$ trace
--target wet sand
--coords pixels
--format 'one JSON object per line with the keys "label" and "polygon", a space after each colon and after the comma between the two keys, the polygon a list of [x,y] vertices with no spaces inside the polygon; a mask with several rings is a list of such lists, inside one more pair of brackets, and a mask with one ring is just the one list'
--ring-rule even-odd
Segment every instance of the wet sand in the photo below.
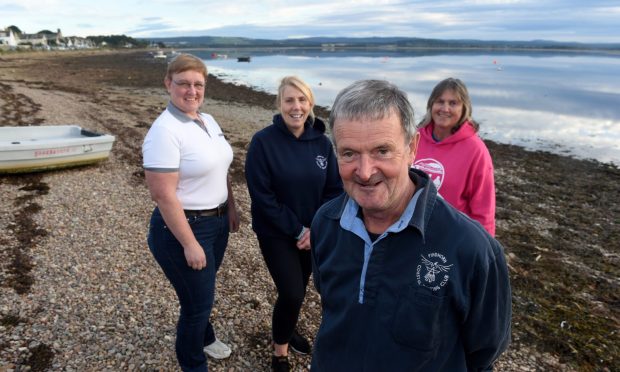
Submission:
{"label": "wet sand", "polygon": [[[0,370],[14,368],[82,370],[174,370],[174,327],[178,310],[174,293],[150,255],[144,239],[152,203],[144,186],[140,147],[147,129],[168,102],[163,83],[166,61],[151,59],[146,51],[90,52],[0,54],[0,125],[75,124],[117,136],[111,158],[100,165],[46,173],[0,177],[0,294]],[[620,170],[608,165],[488,142],[496,170],[497,202],[497,238],[506,247],[513,289],[513,343],[500,360],[498,371],[559,370],[620,370]],[[212,370],[268,370],[270,315],[274,291],[249,224],[249,199],[243,175],[245,148],[253,133],[271,121],[274,96],[223,82],[209,76],[204,110],[218,119],[236,153],[232,168],[234,187],[244,225],[239,233],[231,235],[229,249],[220,273],[214,319],[219,337],[232,344],[234,350],[230,360],[209,362]],[[320,301],[311,288],[301,318],[302,332],[312,339],[319,321]],[[305,369],[311,358],[293,356],[294,370]]]}

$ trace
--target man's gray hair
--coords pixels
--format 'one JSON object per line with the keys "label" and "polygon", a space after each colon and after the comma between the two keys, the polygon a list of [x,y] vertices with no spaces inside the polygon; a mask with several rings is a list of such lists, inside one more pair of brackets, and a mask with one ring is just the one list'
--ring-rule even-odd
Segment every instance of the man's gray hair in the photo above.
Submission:
{"label": "man's gray hair", "polygon": [[336,98],[330,113],[329,122],[330,129],[335,146],[336,141],[333,135],[333,128],[336,123],[341,120],[380,120],[394,113],[400,118],[402,128],[405,134],[406,143],[410,143],[416,132],[416,126],[414,120],[414,112],[405,92],[399,89],[396,85],[384,80],[360,80],[353,83],[340,91]]}

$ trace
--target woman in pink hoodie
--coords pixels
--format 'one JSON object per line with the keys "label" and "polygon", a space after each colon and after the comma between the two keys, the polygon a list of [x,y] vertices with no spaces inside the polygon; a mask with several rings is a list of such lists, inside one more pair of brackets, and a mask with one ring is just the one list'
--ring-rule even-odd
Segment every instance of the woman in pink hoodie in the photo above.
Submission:
{"label": "woman in pink hoodie", "polygon": [[436,85],[428,99],[426,115],[417,127],[421,135],[413,166],[428,173],[431,177],[441,196],[456,208],[478,222],[493,236],[495,235],[495,192],[493,164],[488,150],[481,138],[477,134],[480,125],[472,119],[472,110],[471,101],[466,86],[460,79],[448,78]]}

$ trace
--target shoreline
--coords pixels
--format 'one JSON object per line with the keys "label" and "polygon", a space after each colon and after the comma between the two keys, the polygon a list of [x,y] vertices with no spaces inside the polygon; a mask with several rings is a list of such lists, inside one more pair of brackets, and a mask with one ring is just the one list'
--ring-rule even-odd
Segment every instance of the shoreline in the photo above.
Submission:
{"label": "shoreline", "polygon": [[[275,95],[255,88],[251,86],[231,83],[209,72],[205,97],[231,103],[258,106],[269,110],[274,109]],[[45,51],[17,52],[16,55],[35,55],[44,59],[48,56],[61,58],[68,55],[87,56],[100,54],[105,55],[131,55],[142,54],[142,60],[146,63],[162,65],[162,60],[152,60],[148,56],[150,49],[140,51],[130,50],[113,50],[105,49],[103,50],[59,51]],[[505,146],[545,156],[557,156],[574,160],[590,162],[594,164],[615,169],[620,169],[620,165],[610,161],[604,161],[593,158],[582,157],[568,152],[560,153],[545,149],[529,148],[523,145],[505,143],[489,139],[484,139],[486,144]],[[165,48],[161,50],[189,52],[196,50],[226,50],[243,49],[243,46],[238,48]],[[139,81],[147,86],[155,88],[163,86],[160,82],[163,78],[152,74],[152,80],[145,81],[144,77],[139,77]],[[330,107],[316,105],[315,110],[316,115],[324,119],[328,119]],[[130,81],[124,82],[117,79],[110,79],[114,84],[125,85],[129,87],[134,87],[138,85]],[[300,49],[283,47],[277,48],[262,48],[252,47],[257,50],[266,49],[272,50],[277,49]],[[563,149],[561,144],[550,143],[549,146],[554,146]],[[98,79],[98,83],[109,84],[105,79]],[[446,49],[444,48],[419,48],[412,49]],[[451,48],[468,50],[477,48]],[[562,50],[557,52],[572,52]],[[2,60],[2,54],[0,54],[0,63]],[[535,50],[541,52],[546,50]],[[6,53],[7,57],[12,55]],[[360,47],[351,47],[357,49]],[[576,52],[584,52],[580,50]]]}
{"label": "shoreline", "polygon": [[[582,143],[578,137],[568,142],[559,142],[553,138],[536,138],[536,133],[529,133],[534,137],[507,138],[493,134],[502,124],[491,129],[489,133],[484,133],[487,128],[483,121],[481,135],[486,140],[493,141],[497,143],[515,145],[534,152],[540,151],[574,158],[580,160],[594,160],[603,164],[611,165],[616,167],[620,167],[620,154],[616,153],[610,153],[609,149],[609,145],[597,147],[597,144],[588,144]],[[249,48],[247,51],[230,49],[225,49],[224,52],[230,53],[234,56],[241,53],[246,53],[251,50],[260,55],[265,52],[274,53],[278,50],[299,50],[299,48],[286,48]],[[237,76],[233,73],[229,75],[225,72],[213,74],[224,82],[233,82],[233,84],[241,84],[257,91],[266,91],[260,86],[254,86],[247,81],[244,83],[238,83],[234,82]],[[211,61],[205,55],[205,51],[213,51],[219,49],[205,48],[190,48],[186,49],[178,49],[174,52],[182,51],[203,53],[199,54],[204,57],[207,64]],[[421,48],[434,52],[430,55],[437,54],[436,51],[447,50],[444,48]],[[476,48],[450,48],[449,50],[459,51],[461,50],[468,51]],[[329,112],[329,102],[324,102],[326,106],[324,106],[325,112]],[[365,48],[359,47],[344,48],[342,49],[360,50]],[[416,117],[425,115],[423,111],[416,111]],[[395,51],[397,53],[404,52],[400,49]],[[373,47],[369,47],[368,49],[378,51]],[[538,51],[538,53],[544,53],[543,49]],[[553,51],[549,53],[556,53],[561,51]],[[577,51],[574,53],[579,53],[584,51]],[[307,48],[312,50],[318,48]]]}
{"label": "shoreline", "polygon": [[537,48],[533,47],[529,48],[525,47],[460,47],[452,46],[448,47],[444,46],[404,46],[386,45],[348,46],[289,46],[222,46],[208,47],[204,46],[182,47],[169,46],[162,49],[167,50],[185,51],[189,52],[195,50],[231,51],[266,50],[297,50],[295,49],[333,51],[346,50],[408,51],[445,51],[447,50],[459,52],[499,52],[503,54],[532,52],[533,53],[550,53],[565,54],[580,53],[610,55],[616,55],[620,54],[620,50],[616,49],[576,48]]}
{"label": "shoreline", "polygon": [[[166,64],[148,57],[146,51],[73,52],[0,54],[0,114],[4,125],[78,124],[117,136],[111,157],[102,165],[21,176],[0,176],[2,211],[0,218],[0,280],[0,332],[0,369],[42,364],[52,369],[176,369],[173,347],[177,308],[175,295],[149,253],[144,238],[152,205],[143,181],[140,148],[145,133],[168,101],[162,82]],[[497,238],[506,248],[513,289],[513,343],[499,361],[499,371],[620,369],[620,335],[613,330],[620,328],[620,246],[620,205],[620,170],[612,165],[486,141],[495,164],[497,189]],[[231,168],[234,192],[241,210],[242,230],[231,236],[228,250],[218,277],[214,319],[218,336],[234,346],[230,360],[208,362],[212,370],[268,370],[270,314],[275,293],[250,226],[249,200],[243,174],[245,148],[255,130],[270,123],[275,96],[218,80],[209,75],[204,110],[216,118],[236,153]],[[313,340],[320,315],[320,298],[310,286],[300,321],[302,332]],[[310,357],[293,356],[294,370],[306,370]]]}

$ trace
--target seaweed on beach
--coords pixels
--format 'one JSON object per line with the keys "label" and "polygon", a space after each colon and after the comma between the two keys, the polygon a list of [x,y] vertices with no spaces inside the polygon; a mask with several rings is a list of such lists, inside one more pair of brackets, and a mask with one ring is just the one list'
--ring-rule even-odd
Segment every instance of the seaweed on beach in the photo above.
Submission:
{"label": "seaweed on beach", "polygon": [[4,327],[12,327],[24,322],[24,319],[23,319],[18,316],[10,314],[0,317],[0,325]]}
{"label": "seaweed on beach", "polygon": [[33,218],[41,209],[40,205],[34,201],[39,196],[49,193],[49,186],[42,180],[42,174],[29,174],[5,178],[16,185],[23,185],[18,189],[27,193],[16,197],[13,203],[17,209],[14,214],[14,222],[10,227],[13,233],[15,240],[8,245],[9,255],[9,264],[7,269],[8,275],[3,285],[11,287],[19,294],[25,294],[29,292],[31,287],[34,283],[34,278],[31,273],[33,266],[30,250],[39,240],[47,235],[47,231],[40,228]]}
{"label": "seaweed on beach", "polygon": [[35,372],[40,372],[49,370],[52,365],[54,354],[53,350],[49,346],[45,344],[41,343],[36,346],[30,350],[30,356],[25,364],[30,367],[30,371]]}
{"label": "seaweed on beach", "polygon": [[620,213],[620,170],[611,165],[569,158],[542,152],[527,153],[525,158],[504,145],[488,143],[491,152],[500,175],[496,177],[498,213],[498,238],[506,248],[509,258],[513,291],[513,334],[518,344],[535,345],[537,349],[557,355],[560,361],[584,371],[605,370],[620,370],[620,287],[617,279],[620,275],[620,229],[618,217]]}
{"label": "seaweed on beach", "polygon": [[[513,291],[513,342],[509,348],[550,355],[562,365],[549,364],[542,358],[532,355],[541,370],[620,371],[620,202],[620,170],[613,165],[538,152],[526,151],[518,147],[487,142],[495,164],[497,195],[497,238],[504,245],[508,259]],[[121,110],[125,109],[121,101],[108,102],[96,87],[129,87],[161,89],[165,65],[145,58],[146,51],[124,53],[62,54],[43,63],[24,61],[25,67],[39,82],[28,82],[33,88],[38,83],[41,87],[81,93],[84,99]],[[153,107],[131,107],[138,115],[142,109],[141,121],[124,122],[100,117],[96,111],[87,118],[117,135],[119,141],[115,146],[115,156],[130,169],[128,176],[135,185],[143,183],[143,171],[134,169],[141,165],[139,148],[147,125],[162,109]],[[21,247],[14,249],[14,256],[25,255],[21,267],[27,270],[30,248],[47,234],[36,225],[34,218],[38,212],[36,198],[46,191],[42,179],[13,178],[23,193],[15,202],[13,236]],[[273,109],[274,96],[223,82],[209,75],[207,96],[234,105],[250,104]],[[230,140],[236,152],[231,169],[233,183],[238,187],[244,187],[243,164],[245,146],[252,134]],[[249,344],[267,350],[268,329],[248,330]],[[12,92],[8,99],[20,101],[31,108],[19,114],[23,123],[36,122],[37,107]],[[50,351],[41,347],[42,360],[51,361]],[[327,110],[316,112],[321,117],[329,116]],[[14,110],[21,105],[11,104],[4,109]]]}
{"label": "seaweed on beach", "polygon": [[33,100],[23,94],[15,93],[10,85],[4,83],[0,83],[0,101],[3,105],[0,105],[0,110],[3,114],[2,120],[8,125],[15,126],[36,125],[42,123],[42,119],[35,117],[36,113],[40,111],[40,105],[36,104]]}

